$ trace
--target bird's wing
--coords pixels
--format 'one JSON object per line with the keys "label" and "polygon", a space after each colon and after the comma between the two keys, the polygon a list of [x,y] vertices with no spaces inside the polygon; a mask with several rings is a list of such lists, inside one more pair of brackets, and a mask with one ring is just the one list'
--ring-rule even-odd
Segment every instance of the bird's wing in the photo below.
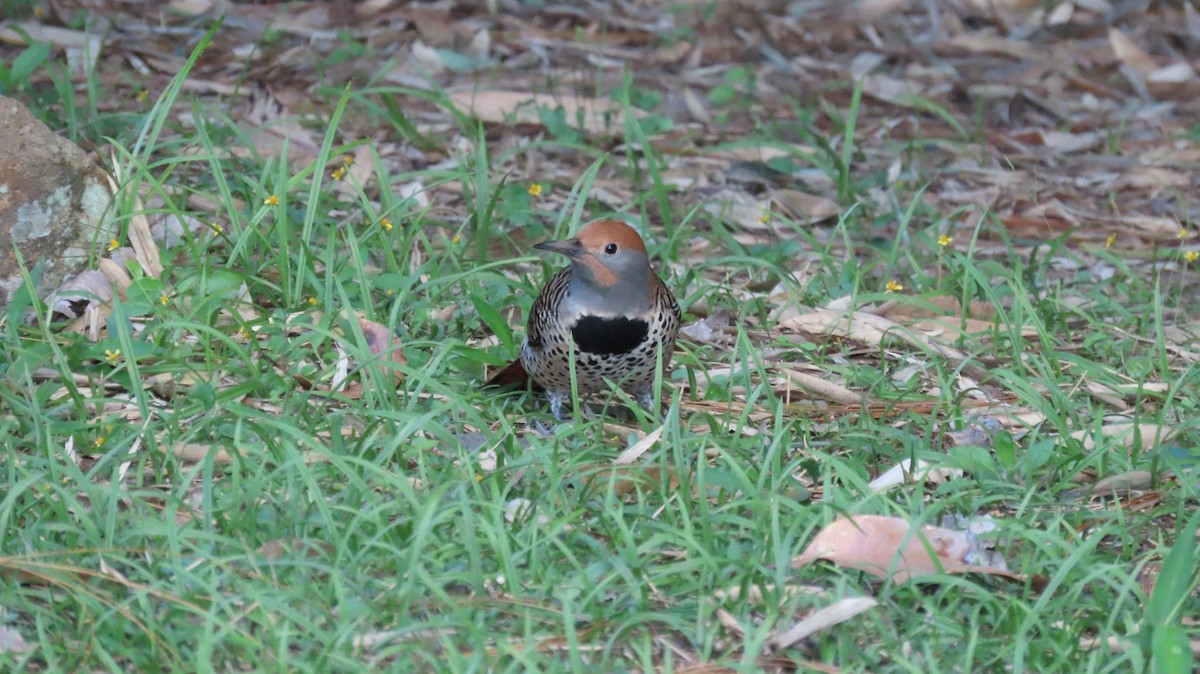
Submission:
{"label": "bird's wing", "polygon": [[556,323],[560,320],[557,314],[558,308],[562,306],[564,297],[567,292],[572,271],[569,265],[556,273],[547,283],[535,300],[531,308],[526,337],[526,342],[529,348],[537,350],[544,346],[543,329]]}

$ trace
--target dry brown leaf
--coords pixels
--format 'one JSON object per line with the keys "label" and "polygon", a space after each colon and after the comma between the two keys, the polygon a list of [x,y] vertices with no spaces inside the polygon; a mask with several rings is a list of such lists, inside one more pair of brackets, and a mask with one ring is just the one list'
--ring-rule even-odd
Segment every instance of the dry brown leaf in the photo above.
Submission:
{"label": "dry brown leaf", "polygon": [[976,426],[968,428],[946,432],[941,435],[941,444],[943,448],[970,446],[988,448],[992,446],[994,442],[993,436],[994,432],[984,427]]}
{"label": "dry brown leaf", "polygon": [[441,73],[445,70],[445,63],[437,49],[426,44],[419,38],[414,41],[410,47],[411,56],[414,62],[419,65],[421,70],[431,75],[437,75]]}
{"label": "dry brown leaf", "polygon": [[127,271],[121,266],[112,260],[107,258],[101,258],[98,263],[99,270],[109,281],[116,289],[119,297],[124,299],[128,289],[132,284],[132,279]]}
{"label": "dry brown leaf", "polygon": [[1176,217],[1162,216],[1136,215],[1127,215],[1120,219],[1120,223],[1130,225],[1140,230],[1146,234],[1158,240],[1171,239],[1176,239],[1181,226],[1179,221]]}
{"label": "dry brown leaf", "polygon": [[843,404],[854,405],[866,404],[869,400],[865,393],[853,391],[822,377],[807,374],[793,369],[781,368],[780,372],[785,376],[785,384],[797,386],[825,400]]}
{"label": "dry brown leaf", "polygon": [[721,189],[704,201],[702,208],[708,213],[731,225],[736,225],[739,229],[747,231],[766,231],[772,228],[769,220],[770,210],[770,200],[760,200],[739,189],[727,187]]}
{"label": "dry brown leaf", "polygon": [[860,614],[877,606],[879,602],[869,597],[846,597],[814,612],[786,630],[780,631],[768,638],[767,645],[774,650],[786,649],[802,639],[845,622]]}
{"label": "dry brown leaf", "polygon": [[49,302],[52,311],[72,318],[80,316],[88,304],[99,302],[104,303],[111,302],[113,294],[113,284],[109,277],[98,270],[85,270],[63,284],[51,294]]}
{"label": "dry brown leaf", "polygon": [[[954,317],[964,316],[959,298],[949,295],[937,295],[930,297],[922,297],[920,303],[909,301],[890,301],[876,313],[894,320],[936,318],[945,316]],[[983,321],[991,321],[996,316],[996,309],[993,304],[978,300],[972,300],[969,304],[966,316]]]}
{"label": "dry brown leaf", "polygon": [[1051,129],[1034,129],[1014,134],[1012,138],[1027,145],[1046,147],[1061,153],[1071,153],[1094,149],[1100,147],[1107,141],[1108,137],[1106,133],[1098,132],[1074,133],[1059,131]]}
{"label": "dry brown leaf", "polygon": [[1093,485],[1090,491],[1092,496],[1101,496],[1134,490],[1145,490],[1150,489],[1153,483],[1153,475],[1150,471],[1136,470],[1109,476],[1100,480]]}
{"label": "dry brown leaf", "polygon": [[164,268],[161,262],[160,252],[157,243],[154,238],[147,218],[141,213],[142,205],[138,198],[135,202],[135,208],[138,212],[131,217],[129,223],[129,231],[130,243],[135,252],[136,258],[142,269],[149,276],[156,279],[161,278]]}
{"label": "dry brown leaf", "polygon": [[[159,448],[187,463],[200,463],[206,461],[211,454],[213,463],[220,465],[230,464],[239,458],[244,458],[248,453],[244,450],[239,450],[233,453],[223,448],[208,444],[196,443],[177,443],[166,445],[160,443]],[[311,451],[303,452],[303,459],[306,464],[327,462],[330,457]]]}
{"label": "dry brown leaf", "polygon": [[661,438],[665,425],[660,426],[639,440],[620,454],[613,462],[615,465],[627,465],[635,462]]}
{"label": "dry brown leaf", "polygon": [[734,162],[755,162],[759,163],[766,162],[772,159],[792,156],[797,153],[806,154],[815,153],[815,149],[807,146],[796,146],[794,152],[790,152],[777,144],[740,144],[735,147],[723,147],[707,151],[704,155]]}
{"label": "dry brown leaf", "polygon": [[260,546],[256,551],[267,560],[274,561],[284,558],[301,559],[311,559],[323,557],[331,554],[336,550],[331,544],[320,541],[315,541],[296,538],[272,539]]}
{"label": "dry brown leaf", "polygon": [[864,515],[852,517],[840,517],[821,531],[792,564],[794,569],[820,559],[826,559],[840,566],[858,569],[879,577],[897,582],[943,573],[984,573],[1016,579],[1017,575],[1005,569],[971,563],[979,556],[981,549],[968,539],[966,532],[925,525],[914,531],[908,522],[900,518]]}
{"label": "dry brown leaf", "polygon": [[959,361],[967,359],[966,354],[952,347],[935,342],[927,336],[913,331],[885,317],[862,312],[816,309],[807,313],[782,319],[779,324],[779,328],[818,334],[834,335],[855,340],[865,344],[879,345],[887,335],[891,335],[917,348],[928,349],[941,356]]}
{"label": "dry brown leaf", "polygon": [[904,459],[893,466],[870,482],[868,487],[873,491],[880,491],[906,483],[928,483],[937,484],[947,482],[951,479],[963,476],[964,472],[960,469],[939,467],[923,460],[918,460],[914,469],[911,459]]}
{"label": "dry brown leaf", "polygon": [[838,217],[841,213],[841,209],[837,202],[828,198],[792,189],[779,189],[770,193],[774,201],[784,212],[794,219],[811,221],[819,221]]}
{"label": "dry brown leaf", "polygon": [[1118,28],[1109,27],[1109,42],[1117,59],[1122,63],[1130,68],[1144,79],[1149,77],[1152,72],[1158,71],[1158,66],[1152,57],[1139,47]]}
{"label": "dry brown leaf", "polygon": [[574,126],[581,123],[584,131],[595,134],[613,133],[619,134],[624,132],[624,118],[621,106],[612,101],[578,96],[559,96],[527,92],[496,90],[474,90],[448,93],[449,100],[458,108],[475,116],[484,122],[500,124],[542,124],[538,110],[543,107],[552,110],[562,106],[567,124]]}
{"label": "dry brown leaf", "polygon": [[[1173,435],[1173,427],[1151,423],[1122,423],[1104,424],[1100,430],[1100,436],[1114,438],[1128,448],[1144,452],[1155,448],[1162,442]],[[1070,433],[1070,437],[1083,441],[1084,449],[1089,450],[1095,449],[1098,445],[1094,430],[1090,428]]]}
{"label": "dry brown leaf", "polygon": [[686,87],[681,91],[685,106],[694,120],[707,124],[712,121],[705,104],[691,87]]}
{"label": "dry brown leaf", "polygon": [[952,50],[962,50],[972,54],[996,54],[1008,56],[1024,61],[1032,61],[1039,55],[1038,50],[1027,41],[1009,39],[1002,36],[976,31],[959,33],[939,41],[937,46]]}
{"label": "dry brown leaf", "polygon": [[287,145],[289,161],[293,163],[308,163],[320,153],[320,145],[307,130],[292,118],[286,106],[275,97],[263,82],[257,82],[248,95],[246,106],[238,117],[248,124],[247,132],[258,153],[268,157],[278,155]]}
{"label": "dry brown leaf", "polygon": [[1117,187],[1148,188],[1162,188],[1185,189],[1191,188],[1192,176],[1185,172],[1158,166],[1136,166],[1121,177],[1117,183]]}
{"label": "dry brown leaf", "polygon": [[863,93],[896,106],[907,107],[915,105],[918,99],[927,97],[928,93],[923,85],[917,80],[897,78],[885,75],[871,75],[863,78]]}
{"label": "dry brown leaf", "polygon": [[28,44],[25,35],[35,43],[49,43],[68,52],[74,51],[85,57],[80,59],[83,63],[97,64],[103,43],[100,36],[106,33],[100,29],[87,32],[47,25],[36,22],[17,22],[9,27],[0,25],[0,42],[24,46]]}
{"label": "dry brown leaf", "polygon": [[699,320],[687,323],[680,329],[678,333],[698,343],[727,347],[733,343],[735,335],[730,333],[731,314],[724,312],[719,312]]}
{"label": "dry brown leaf", "polygon": [[[664,469],[654,466],[611,465],[607,467],[602,467],[590,472],[583,481],[591,489],[607,490],[610,483],[615,494],[622,496],[634,496],[640,491],[657,489],[664,477]],[[681,483],[680,475],[673,469],[667,468],[665,474],[668,491],[676,491]]]}
{"label": "dry brown leaf", "polygon": [[[401,365],[407,364],[400,346],[399,338],[390,330],[386,326],[366,318],[360,312],[356,312],[356,317],[362,330],[371,354],[377,356],[384,356],[384,360],[388,360]],[[391,372],[393,377],[399,380],[403,379],[405,375],[402,369],[392,368]]]}

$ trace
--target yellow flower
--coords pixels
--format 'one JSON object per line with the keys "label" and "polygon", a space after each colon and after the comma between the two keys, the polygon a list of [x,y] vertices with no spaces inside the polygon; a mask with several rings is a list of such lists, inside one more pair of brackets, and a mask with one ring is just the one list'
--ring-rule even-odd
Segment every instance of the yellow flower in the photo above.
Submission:
{"label": "yellow flower", "polygon": [[248,329],[243,326],[238,329],[237,333],[241,338],[246,339],[250,339],[250,333]]}
{"label": "yellow flower", "polygon": [[310,296],[308,299],[308,303],[312,306],[316,306],[318,303],[318,299],[314,296]]}
{"label": "yellow flower", "polygon": [[264,205],[275,206],[279,204],[279,199],[277,195],[273,194],[269,196],[264,200]]}
{"label": "yellow flower", "polygon": [[137,101],[140,103],[146,103],[149,99],[149,94],[148,90],[144,89],[139,92],[137,96]]}
{"label": "yellow flower", "polygon": [[1200,251],[1192,250],[1184,253],[1184,257],[1186,261],[1190,263],[1195,262],[1200,258]]}
{"label": "yellow flower", "polygon": [[531,183],[528,189],[529,194],[534,197],[539,197],[542,193],[543,189],[541,183]]}
{"label": "yellow flower", "polygon": [[895,280],[890,280],[886,285],[887,292],[896,292],[901,291],[905,288],[902,284]]}
{"label": "yellow flower", "polygon": [[115,239],[111,239],[106,249],[110,252],[116,251],[120,246],[119,240]]}
{"label": "yellow flower", "polygon": [[386,217],[382,217],[380,220],[381,227],[387,231],[391,231],[393,229],[393,225],[391,221]]}
{"label": "yellow flower", "polygon": [[210,226],[213,231],[215,235],[219,235],[223,233],[223,226],[216,222],[212,222]]}
{"label": "yellow flower", "polygon": [[1180,240],[1184,240],[1189,237],[1189,233],[1186,227],[1181,227],[1178,232],[1177,236]]}
{"label": "yellow flower", "polygon": [[160,296],[160,303],[165,307],[169,302],[170,298],[167,293],[163,292]]}
{"label": "yellow flower", "polygon": [[940,247],[944,248],[950,245],[952,238],[948,235],[944,234],[938,237],[937,243]]}
{"label": "yellow flower", "polygon": [[105,436],[97,436],[95,439],[94,444],[96,448],[102,447],[105,443]]}
{"label": "yellow flower", "polygon": [[105,359],[111,363],[115,365],[121,358],[121,352],[119,349],[113,350],[105,349]]}
{"label": "yellow flower", "polygon": [[342,180],[346,173],[346,166],[338,167],[338,168],[331,172],[331,177],[335,180]]}
{"label": "yellow flower", "polygon": [[354,160],[353,156],[349,154],[342,155],[342,161],[345,166],[349,166],[349,165],[353,164]]}
{"label": "yellow flower", "polygon": [[1109,234],[1105,241],[1105,247],[1110,249],[1115,242],[1118,234],[1114,232]]}
{"label": "yellow flower", "polygon": [[453,244],[451,245],[456,245],[460,243],[461,239],[460,235],[456,234],[452,239],[451,243]]}
{"label": "yellow flower", "polygon": [[765,224],[769,221],[770,217],[770,210],[764,210],[760,216],[758,220],[759,224]]}
{"label": "yellow flower", "polygon": [[392,296],[395,295],[395,290],[391,289],[388,289],[385,294],[388,296]]}

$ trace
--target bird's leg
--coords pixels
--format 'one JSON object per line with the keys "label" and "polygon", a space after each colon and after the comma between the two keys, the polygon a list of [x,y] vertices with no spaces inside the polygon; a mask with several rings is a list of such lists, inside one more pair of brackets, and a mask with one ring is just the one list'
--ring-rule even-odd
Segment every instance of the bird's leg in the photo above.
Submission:
{"label": "bird's leg", "polygon": [[653,419],[659,419],[661,415],[661,411],[654,406],[653,387],[646,387],[638,392],[637,396],[640,403],[650,414]]}
{"label": "bird's leg", "polygon": [[565,393],[558,391],[548,391],[547,393],[552,414],[556,421],[562,422],[562,407],[565,397]]}
{"label": "bird's leg", "polygon": [[653,402],[653,391],[649,387],[639,392],[638,397],[640,403],[648,410],[652,410]]}
{"label": "bird's leg", "polygon": [[549,401],[552,414],[556,422],[548,427],[539,420],[534,420],[534,429],[541,437],[548,437],[553,435],[557,424],[562,422],[562,405],[565,398],[565,393],[552,391],[547,391],[547,396]]}

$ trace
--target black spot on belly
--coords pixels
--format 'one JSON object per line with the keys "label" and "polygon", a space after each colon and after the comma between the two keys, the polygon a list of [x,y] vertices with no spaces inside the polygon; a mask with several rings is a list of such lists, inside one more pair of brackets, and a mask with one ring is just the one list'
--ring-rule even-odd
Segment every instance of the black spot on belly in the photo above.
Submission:
{"label": "black spot on belly", "polygon": [[605,318],[590,315],[581,317],[572,328],[572,335],[580,351],[585,353],[607,355],[623,354],[632,350],[646,340],[649,329],[648,323],[644,320],[621,317]]}

